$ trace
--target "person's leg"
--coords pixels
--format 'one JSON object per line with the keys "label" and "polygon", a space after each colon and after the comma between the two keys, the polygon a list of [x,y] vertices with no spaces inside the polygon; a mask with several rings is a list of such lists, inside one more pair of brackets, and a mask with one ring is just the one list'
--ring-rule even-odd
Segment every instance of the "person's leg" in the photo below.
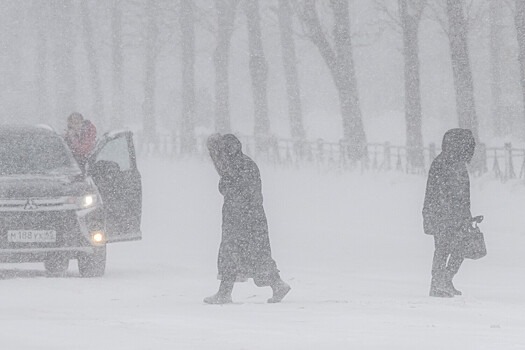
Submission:
{"label": "person's leg", "polygon": [[465,259],[461,257],[453,253],[454,254],[451,254],[446,267],[447,271],[447,284],[449,288],[454,295],[462,295],[461,291],[457,290],[454,285],[452,281],[452,280],[459,270],[461,265],[464,260]]}
{"label": "person's leg", "polygon": [[291,289],[290,285],[283,281],[280,276],[278,272],[276,272],[272,277],[270,281],[270,287],[272,288],[273,294],[272,298],[269,298],[267,302],[270,303],[277,303],[281,302],[284,297],[288,294]]}
{"label": "person's leg", "polygon": [[440,235],[434,235],[435,243],[435,248],[432,265],[432,277],[429,295],[433,297],[452,297],[453,295],[447,287],[446,280],[447,272],[446,267],[447,263],[447,259],[450,255],[448,251],[446,241],[444,236]]}
{"label": "person's leg", "polygon": [[232,296],[231,296],[235,280],[236,279],[229,276],[223,276],[217,293],[211,296],[204,299],[204,302],[210,304],[223,304],[232,303]]}

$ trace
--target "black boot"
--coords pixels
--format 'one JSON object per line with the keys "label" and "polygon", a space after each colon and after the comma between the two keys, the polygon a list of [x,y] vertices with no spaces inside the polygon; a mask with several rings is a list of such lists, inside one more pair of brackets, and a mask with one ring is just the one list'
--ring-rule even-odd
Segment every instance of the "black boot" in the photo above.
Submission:
{"label": "black boot", "polygon": [[453,284],[452,280],[455,274],[450,271],[447,271],[446,277],[445,281],[447,290],[452,294],[456,296],[458,296],[462,295],[462,292],[456,289],[454,285]]}
{"label": "black boot", "polygon": [[231,295],[233,288],[234,284],[234,280],[227,280],[223,279],[220,284],[219,291],[215,294],[211,296],[205,298],[203,301],[208,304],[227,304],[232,303],[232,299]]}
{"label": "black boot", "polygon": [[285,282],[280,278],[274,281],[271,285],[272,291],[273,289],[273,294],[272,298],[268,299],[267,303],[278,303],[282,301],[282,300],[288,293],[291,289],[291,287]]}
{"label": "black boot", "polygon": [[431,285],[430,289],[429,296],[433,297],[437,297],[448,298],[455,296],[447,285],[445,274],[440,271],[438,272],[434,272],[432,276]]}

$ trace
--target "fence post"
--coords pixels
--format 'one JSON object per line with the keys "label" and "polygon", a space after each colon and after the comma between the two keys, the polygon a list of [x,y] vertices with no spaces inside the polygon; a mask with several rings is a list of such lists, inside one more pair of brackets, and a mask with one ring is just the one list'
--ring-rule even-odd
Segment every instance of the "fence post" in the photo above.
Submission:
{"label": "fence post", "polygon": [[318,139],[317,142],[317,156],[319,164],[324,162],[324,146],[323,139]]}
{"label": "fence post", "polygon": [[378,160],[377,153],[378,155],[377,145],[373,145],[373,159],[372,168],[373,170],[377,170],[378,168]]}
{"label": "fence post", "polygon": [[365,148],[363,157],[361,161],[361,168],[362,172],[365,170],[369,170],[370,166],[370,159],[369,148],[369,144],[365,145]]}
{"label": "fence post", "polygon": [[485,143],[480,143],[478,147],[479,147],[480,160],[481,164],[481,170],[480,168],[481,174],[479,175],[481,175],[488,172],[488,167],[487,163],[488,161],[486,145]]}
{"label": "fence post", "polygon": [[346,168],[346,153],[345,149],[344,140],[340,139],[342,140],[339,140],[339,161],[343,169]]}
{"label": "fence post", "polygon": [[[397,147],[397,155],[396,170],[398,171],[402,171],[403,169],[401,157],[401,148],[399,147]],[[408,162],[407,164],[407,173],[408,171]]]}
{"label": "fence post", "polygon": [[497,149],[494,149],[494,160],[492,169],[494,173],[496,178],[502,179],[502,175],[498,160],[498,158]]}
{"label": "fence post", "polygon": [[512,148],[512,144],[510,143],[505,143],[505,180],[513,179],[516,177],[513,165]]}
{"label": "fence post", "polygon": [[383,160],[384,170],[388,170],[387,171],[391,170],[391,149],[390,144],[389,142],[385,142],[384,145],[384,158]]}
{"label": "fence post", "polygon": [[520,179],[523,178],[524,178],[525,174],[525,150],[523,150],[523,161],[520,173]]}

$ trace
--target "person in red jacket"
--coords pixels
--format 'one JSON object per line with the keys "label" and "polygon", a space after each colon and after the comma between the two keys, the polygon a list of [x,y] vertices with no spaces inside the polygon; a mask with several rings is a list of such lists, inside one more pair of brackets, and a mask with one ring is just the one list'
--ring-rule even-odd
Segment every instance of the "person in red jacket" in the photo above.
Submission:
{"label": "person in red jacket", "polygon": [[84,168],[88,157],[93,150],[96,144],[96,133],[97,133],[95,125],[90,121],[84,118],[81,113],[74,112],[68,117],[67,124],[67,128],[65,138],[66,142],[70,148],[74,157],[83,170]]}

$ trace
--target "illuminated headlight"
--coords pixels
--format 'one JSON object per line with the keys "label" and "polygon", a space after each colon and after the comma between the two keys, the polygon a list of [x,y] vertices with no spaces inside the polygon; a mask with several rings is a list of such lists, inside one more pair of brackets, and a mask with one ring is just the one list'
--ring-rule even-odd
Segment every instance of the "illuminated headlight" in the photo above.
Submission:
{"label": "illuminated headlight", "polygon": [[75,203],[82,209],[84,209],[92,207],[96,205],[97,205],[98,200],[97,195],[93,194],[89,194],[79,197],[72,197],[70,200],[71,203]]}
{"label": "illuminated headlight", "polygon": [[81,205],[86,208],[91,206],[95,204],[96,202],[96,196],[94,195],[85,195],[82,199]]}
{"label": "illuminated headlight", "polygon": [[95,231],[91,233],[91,239],[93,243],[97,244],[101,244],[105,243],[106,239],[104,233],[101,231]]}

